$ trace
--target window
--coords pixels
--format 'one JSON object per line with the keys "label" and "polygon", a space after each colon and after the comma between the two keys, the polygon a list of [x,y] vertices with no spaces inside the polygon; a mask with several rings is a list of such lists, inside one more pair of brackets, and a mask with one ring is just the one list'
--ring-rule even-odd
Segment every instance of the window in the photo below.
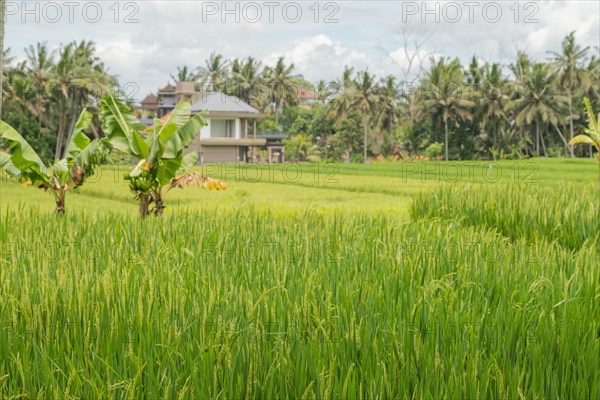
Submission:
{"label": "window", "polygon": [[226,120],[212,119],[211,122],[211,138],[235,138],[235,120]]}

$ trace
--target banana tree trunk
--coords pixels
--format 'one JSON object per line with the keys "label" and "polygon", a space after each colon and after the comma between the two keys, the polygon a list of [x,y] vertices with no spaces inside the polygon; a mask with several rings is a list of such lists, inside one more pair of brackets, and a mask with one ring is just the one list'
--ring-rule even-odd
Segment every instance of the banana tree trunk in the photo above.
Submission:
{"label": "banana tree trunk", "polygon": [[164,201],[162,195],[159,193],[155,193],[154,196],[154,200],[155,206],[154,210],[155,216],[162,216],[165,207],[164,205]]}
{"label": "banana tree trunk", "polygon": [[61,190],[56,193],[55,201],[56,203],[56,209],[55,207],[54,213],[57,215],[64,215],[65,211],[65,191]]}
{"label": "banana tree trunk", "polygon": [[149,211],[150,201],[150,197],[148,196],[144,196],[140,197],[140,214],[142,218],[146,218],[150,213]]}

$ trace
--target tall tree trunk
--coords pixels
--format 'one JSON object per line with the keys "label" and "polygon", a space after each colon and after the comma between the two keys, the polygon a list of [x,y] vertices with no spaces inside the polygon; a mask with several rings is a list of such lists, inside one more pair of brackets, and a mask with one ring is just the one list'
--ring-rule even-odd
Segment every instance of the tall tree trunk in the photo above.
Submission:
{"label": "tall tree trunk", "polygon": [[540,135],[539,122],[536,118],[536,152],[539,157],[540,154]]}
{"label": "tall tree trunk", "polygon": [[368,122],[368,118],[365,116],[363,119],[364,138],[363,142],[364,148],[364,163],[367,163],[367,134],[368,126],[367,128]]}
{"label": "tall tree trunk", "polygon": [[544,137],[544,135],[540,134],[540,138],[542,146],[543,151],[544,153],[544,157],[547,157],[547,152]]}
{"label": "tall tree trunk", "polygon": [[525,146],[525,153],[527,156],[529,155],[528,144],[527,138],[525,136],[523,126],[519,127],[519,131],[520,133],[521,139]]}
{"label": "tall tree trunk", "polygon": [[563,142],[564,145],[567,151],[569,151],[571,157],[573,158],[574,156],[573,147],[569,145],[565,138],[562,134],[560,130],[557,125],[554,125],[555,129]]}
{"label": "tall tree trunk", "polygon": [[448,152],[449,144],[449,140],[448,125],[447,120],[444,120],[445,134],[445,160],[448,161],[449,159],[449,150]]}
{"label": "tall tree trunk", "polygon": [[570,87],[569,88],[568,92],[569,100],[568,98],[569,116],[570,135],[570,139],[573,139],[574,135],[574,131],[572,113],[572,91]]}
{"label": "tall tree trunk", "polygon": [[65,134],[65,138],[66,140],[63,144],[61,151],[61,158],[65,158],[68,147],[68,145],[72,137],[73,130],[74,130],[77,119],[79,116],[80,110],[76,109],[74,109],[72,114],[71,119],[68,130]]}
{"label": "tall tree trunk", "polygon": [[[5,17],[5,12],[6,2],[2,1],[0,5],[0,69],[4,70],[3,69],[4,63],[4,59],[3,52],[4,54],[4,49]],[[0,93],[0,120],[2,117],[2,106],[3,104],[2,93]],[[4,74],[0,73],[0,90],[3,86],[3,78]]]}

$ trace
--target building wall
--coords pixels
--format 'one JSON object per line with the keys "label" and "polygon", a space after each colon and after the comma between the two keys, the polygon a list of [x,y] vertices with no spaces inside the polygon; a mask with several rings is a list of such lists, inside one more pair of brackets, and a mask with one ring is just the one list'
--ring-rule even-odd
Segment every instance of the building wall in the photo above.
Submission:
{"label": "building wall", "polygon": [[200,162],[207,163],[233,163],[238,162],[239,152],[239,146],[203,146],[199,152],[200,158]]}

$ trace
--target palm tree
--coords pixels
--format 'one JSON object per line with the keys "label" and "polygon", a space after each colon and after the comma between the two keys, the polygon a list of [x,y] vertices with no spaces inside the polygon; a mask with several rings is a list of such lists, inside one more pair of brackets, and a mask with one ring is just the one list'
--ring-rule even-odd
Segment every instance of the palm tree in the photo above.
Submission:
{"label": "palm tree", "polygon": [[540,141],[545,155],[546,155],[546,148],[544,139],[541,130],[543,125],[550,124],[556,127],[564,117],[566,106],[568,101],[567,97],[561,94],[556,77],[548,64],[536,64],[526,74],[523,78],[523,90],[522,97],[513,100],[509,103],[508,108],[514,111],[516,124],[519,126],[529,125],[533,124],[535,126],[536,144],[536,152],[540,153]]}
{"label": "palm tree", "polygon": [[57,133],[57,143],[55,151],[55,159],[60,158],[67,150],[65,145],[69,140],[67,132],[73,131],[77,116],[88,104],[93,102],[93,98],[98,98],[105,94],[108,88],[113,82],[113,78],[108,75],[103,65],[95,55],[95,47],[93,42],[83,41],[79,43],[73,42],[68,44],[60,50],[58,59],[52,70],[52,74],[49,80],[48,85],[53,101],[53,107],[49,110],[54,124],[51,128]]}
{"label": "palm tree", "polygon": [[[533,63],[524,51],[519,51],[517,54],[517,59],[515,63],[510,65],[509,68],[515,77],[514,81],[510,83],[511,89],[510,100],[517,100],[521,94],[527,78],[530,75]],[[526,134],[522,125],[517,125],[519,130],[520,138],[521,142],[524,147],[525,153],[529,153],[529,145],[530,141]],[[514,114],[514,109],[509,101],[506,108],[509,120],[514,121],[516,117]]]}
{"label": "palm tree", "polygon": [[44,118],[44,113],[49,100],[48,95],[48,84],[51,78],[52,70],[54,66],[54,51],[49,51],[46,42],[40,43],[39,41],[34,48],[32,44],[25,49],[27,64],[26,70],[33,84],[33,99],[31,110],[38,120],[40,131],[42,127]]}
{"label": "palm tree", "polygon": [[585,90],[591,85],[589,73],[585,68],[585,63],[587,60],[587,54],[589,47],[583,48],[575,42],[575,32],[570,32],[564,39],[562,43],[562,53],[551,52],[553,57],[551,59],[553,64],[560,76],[559,80],[561,87],[567,91],[568,99],[568,108],[569,114],[567,118],[569,122],[570,136],[571,140],[574,136],[574,131],[573,120],[578,116],[574,115],[572,106],[575,93],[573,92],[579,88]]}
{"label": "palm tree", "polygon": [[262,71],[260,70],[262,63],[252,57],[248,57],[242,64],[236,59],[232,66],[233,78],[232,76],[235,88],[235,95],[241,98],[249,104],[253,106],[257,106],[256,98],[258,94],[263,88],[263,83],[264,81]]}
{"label": "palm tree", "polygon": [[501,66],[495,63],[491,65],[486,63],[481,70],[482,74],[481,79],[478,83],[475,105],[476,116],[480,118],[483,136],[486,137],[491,136],[492,147],[497,147],[499,140],[499,134],[502,122],[507,120],[506,110],[506,106],[509,100],[508,89],[508,80],[503,76]]}
{"label": "palm tree", "polygon": [[449,129],[448,125],[450,121],[466,120],[471,120],[472,116],[471,109],[474,104],[471,100],[466,99],[462,91],[463,72],[459,61],[455,60],[451,62],[442,57],[437,63],[433,62],[432,68],[427,72],[424,84],[418,99],[419,103],[419,114],[423,117],[429,117],[443,123],[444,127],[445,141],[445,160],[449,161]]}
{"label": "palm tree", "polygon": [[362,115],[363,123],[363,150],[364,162],[367,163],[367,141],[369,129],[369,120],[373,112],[376,110],[380,100],[379,93],[378,95],[379,89],[375,83],[375,76],[368,73],[368,71],[364,71],[358,74],[358,79],[356,83],[356,87],[351,105],[351,110],[357,111]]}
{"label": "palm tree", "polygon": [[290,152],[295,152],[297,157],[297,161],[305,161],[310,154],[309,154],[313,146],[313,137],[314,136],[302,133],[299,133],[284,141],[286,145],[290,147]]}
{"label": "palm tree", "polygon": [[208,60],[205,61],[205,67],[199,67],[199,75],[203,82],[204,83],[210,83],[211,89],[214,91],[218,91],[223,90],[229,73],[229,62],[224,59],[222,55],[212,52]]}
{"label": "palm tree", "polygon": [[356,83],[352,78],[353,70],[355,69],[346,66],[343,73],[342,79],[336,82],[337,89],[337,93],[330,104],[329,110],[330,114],[336,118],[336,123],[339,123],[342,119],[346,118],[351,111],[352,105],[356,90]]}
{"label": "palm tree", "polygon": [[381,81],[379,92],[380,100],[378,114],[378,123],[390,136],[398,122],[399,100],[399,93],[400,91],[395,77],[391,75]]}
{"label": "palm tree", "polygon": [[278,123],[278,114],[282,111],[284,107],[294,105],[297,101],[299,87],[296,83],[298,76],[292,74],[294,69],[294,64],[286,65],[285,66],[284,57],[280,57],[274,67],[267,67],[265,70],[266,83],[270,92],[270,96],[273,102],[275,110],[275,118]]}
{"label": "palm tree", "polygon": [[170,74],[171,79],[176,83],[181,82],[195,82],[198,78],[198,74],[193,72],[187,66],[179,67],[178,65],[176,75]]}
{"label": "palm tree", "polygon": [[1,64],[3,68],[4,69],[10,66],[14,60],[15,57],[10,55],[11,49],[9,46],[8,48],[4,49],[2,53],[2,64]]}
{"label": "palm tree", "polygon": [[[590,99],[591,104],[596,108],[600,108],[600,57],[592,56],[586,68],[589,78],[590,82],[594,82],[596,84],[590,84],[586,92],[586,96]],[[600,48],[596,48],[597,52],[600,53]]]}

